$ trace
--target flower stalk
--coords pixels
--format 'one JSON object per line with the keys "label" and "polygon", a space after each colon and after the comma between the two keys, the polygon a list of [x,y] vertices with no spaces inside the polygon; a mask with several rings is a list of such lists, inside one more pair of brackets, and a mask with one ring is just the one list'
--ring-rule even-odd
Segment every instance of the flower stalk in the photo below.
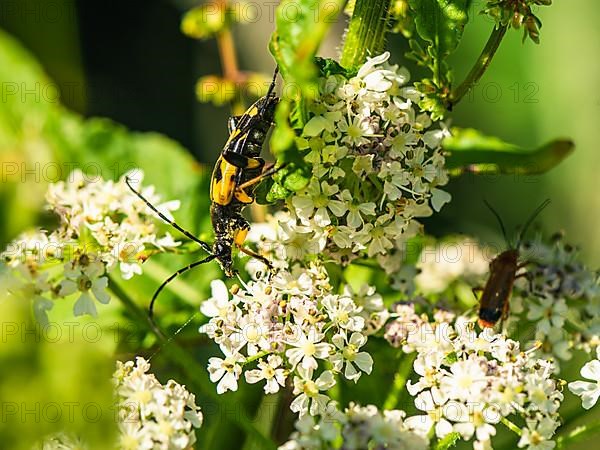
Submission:
{"label": "flower stalk", "polygon": [[481,78],[489,66],[507,31],[508,26],[504,25],[500,25],[494,28],[483,50],[469,73],[461,84],[454,90],[450,96],[448,109],[457,104],[477,83]]}
{"label": "flower stalk", "polygon": [[[239,70],[236,51],[232,33],[228,24],[216,35],[216,39],[224,78],[236,84],[240,83],[242,76]],[[244,111],[244,106],[240,95],[238,94],[231,104],[233,115],[241,115]],[[228,6],[228,0],[217,0],[215,3],[219,10],[225,12]]]}
{"label": "flower stalk", "polygon": [[567,434],[566,435],[562,435],[557,438],[557,449],[569,448],[573,445],[577,443],[588,439],[592,436],[600,433],[600,421],[596,421],[576,428]]}
{"label": "flower stalk", "polygon": [[393,381],[393,385],[384,403],[383,410],[390,410],[396,408],[399,402],[401,394],[411,373],[416,355],[404,355],[399,365]]}

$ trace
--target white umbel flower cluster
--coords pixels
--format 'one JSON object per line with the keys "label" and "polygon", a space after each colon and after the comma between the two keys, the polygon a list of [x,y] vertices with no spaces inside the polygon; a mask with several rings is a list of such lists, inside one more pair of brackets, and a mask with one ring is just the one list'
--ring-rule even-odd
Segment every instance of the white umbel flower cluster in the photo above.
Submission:
{"label": "white umbel flower cluster", "polygon": [[425,433],[434,428],[437,438],[442,438],[453,432],[459,433],[464,440],[474,439],[474,448],[491,448],[491,439],[496,433],[497,424],[513,419],[526,424],[522,430],[519,446],[534,450],[542,441],[553,447],[552,437],[560,422],[558,413],[563,397],[559,381],[553,378],[554,369],[552,362],[535,357],[536,347],[522,353],[519,343],[487,329],[477,334],[474,323],[459,317],[454,323],[441,320],[431,322],[424,316],[411,315],[409,310],[400,319],[405,326],[403,351],[417,353],[413,367],[418,377],[416,381],[407,383],[407,390],[415,399],[415,406],[424,414],[406,419],[407,425]]}
{"label": "white umbel flower cluster", "polygon": [[321,80],[319,97],[307,106],[309,119],[303,129],[299,141],[306,154],[305,159],[312,167],[312,177],[307,187],[290,198],[287,203],[293,220],[286,223],[291,232],[311,235],[310,240],[322,241],[314,254],[325,253],[339,261],[346,262],[360,256],[378,257],[383,267],[391,269],[392,254],[409,238],[419,232],[421,227],[416,218],[428,216],[450,200],[450,195],[439,188],[448,182],[448,177],[440,144],[442,139],[449,132],[444,128],[432,128],[432,122],[428,114],[418,114],[416,105],[421,93],[406,85],[410,76],[408,70],[387,64],[390,54],[386,53],[369,59],[350,80],[341,75],[333,75]]}
{"label": "white umbel flower cluster", "polygon": [[[7,246],[1,257],[11,271],[6,281],[9,292],[18,297],[32,300],[34,313],[41,324],[48,323],[47,311],[53,308],[55,299],[75,295],[74,315],[97,315],[96,302],[109,303],[110,297],[107,291],[108,279],[106,275],[118,267],[123,278],[128,279],[142,272],[141,264],[152,252],[160,252],[179,245],[169,233],[160,233],[152,211],[132,193],[126,185],[123,177],[118,182],[93,180],[79,171],[73,171],[66,181],[50,185],[47,195],[48,208],[60,217],[60,226],[51,232],[42,231],[26,232]],[[160,204],[159,198],[151,186],[141,190],[152,203]],[[167,215],[179,206],[179,202],[167,202],[158,207]],[[136,170],[131,176],[138,184],[144,175]]]}
{"label": "white umbel flower cluster", "polygon": [[[218,393],[237,389],[239,379],[243,372],[247,383],[264,383],[265,393],[274,393],[285,386],[287,378],[292,382],[295,398],[290,407],[299,414],[321,414],[330,402],[326,392],[336,384],[334,374],[339,373],[346,379],[356,382],[363,373],[371,373],[373,362],[371,356],[364,349],[369,333],[376,329],[368,326],[370,314],[362,305],[375,303],[383,305],[373,289],[366,287],[355,293],[348,289],[340,294],[333,294],[326,271],[320,266],[314,265],[307,269],[296,266],[291,271],[281,270],[268,280],[260,279],[249,283],[242,289],[235,285],[229,293],[223,281],[212,281],[212,297],[202,304],[201,312],[211,320],[199,329],[219,345],[224,357],[210,357],[208,368],[211,380],[216,383]],[[248,364],[257,362],[256,368],[249,368]]]}
{"label": "white umbel flower cluster", "polygon": [[[524,319],[535,323],[535,339],[542,343],[542,352],[546,357],[555,359],[557,372],[560,368],[559,363],[571,359],[573,350],[581,349],[592,355],[600,343],[600,276],[590,270],[579,261],[577,249],[565,242],[559,234],[550,243],[539,238],[524,244],[524,259],[528,260],[527,277],[517,281],[512,303],[514,312],[520,313],[514,317],[514,323],[523,323]],[[580,333],[569,332],[568,328],[579,329]]]}
{"label": "white umbel flower cluster", "polygon": [[305,416],[299,419],[296,424],[296,431],[290,436],[290,440],[278,448],[282,450],[315,450],[338,449],[350,450],[375,449],[383,448],[395,450],[426,450],[428,446],[427,436],[410,429],[405,422],[406,412],[399,410],[389,410],[381,411],[373,405],[362,406],[352,403],[343,413],[333,408],[317,420],[310,416]]}
{"label": "white umbel flower cluster", "polygon": [[[57,232],[60,239],[85,239],[89,235],[88,242],[83,242],[93,249],[98,248],[99,255],[109,271],[117,264],[124,279],[129,279],[135,274],[141,274],[141,265],[143,253],[147,248],[162,249],[179,245],[168,232],[161,235],[154,220],[155,214],[131,192],[124,182],[127,176],[133,185],[140,186],[143,179],[143,172],[135,169],[116,182],[110,180],[92,182],[80,171],[73,172],[67,181],[50,185],[46,197],[49,209],[60,216],[62,226]],[[141,193],[164,214],[169,218],[172,211],[179,208],[180,202],[176,200],[162,203],[153,186],[141,188]]]}
{"label": "white umbel flower cluster", "polygon": [[[118,423],[118,442],[107,444],[106,448],[118,450],[191,450],[196,439],[194,430],[200,428],[203,422],[203,417],[200,407],[196,405],[194,394],[187,391],[185,387],[170,379],[164,386],[159,382],[153,374],[149,373],[150,365],[144,358],[138,357],[135,362],[129,361],[123,363],[118,361],[113,377]],[[84,450],[90,448],[84,439],[71,433],[61,432],[47,437],[31,450]]]}
{"label": "white umbel flower cluster", "polygon": [[149,372],[150,364],[139,356],[134,364],[133,360],[125,363],[118,362],[114,377],[115,388],[119,411],[119,450],[182,450],[191,448],[196,440],[194,430],[202,425],[203,416],[195,401],[194,394],[187,391],[185,387],[172,380],[163,385]]}

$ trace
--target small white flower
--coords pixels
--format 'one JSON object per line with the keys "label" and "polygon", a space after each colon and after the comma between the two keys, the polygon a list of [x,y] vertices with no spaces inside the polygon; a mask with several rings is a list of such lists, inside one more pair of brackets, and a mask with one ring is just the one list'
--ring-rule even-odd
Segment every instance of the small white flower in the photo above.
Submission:
{"label": "small white flower", "polygon": [[88,314],[96,318],[97,312],[95,304],[90,292],[94,294],[94,296],[100,303],[107,304],[110,300],[110,296],[106,291],[108,284],[108,278],[100,275],[104,275],[104,266],[101,262],[92,260],[86,255],[82,255],[77,260],[67,263],[64,267],[65,278],[60,284],[59,296],[67,296],[79,292],[79,296],[74,305],[74,315],[79,316]]}
{"label": "small white flower", "polygon": [[464,440],[469,440],[475,435],[477,440],[482,442],[489,441],[496,433],[496,428],[491,424],[500,422],[501,416],[490,407],[484,407],[484,405],[478,402],[473,402],[469,401],[467,405],[457,402],[447,404],[444,409],[448,419],[454,422],[453,430],[461,434]]}
{"label": "small white flower", "polygon": [[267,381],[264,387],[265,393],[270,394],[278,392],[280,388],[285,386],[285,370],[281,366],[283,361],[281,357],[277,355],[269,355],[266,361],[261,359],[258,364],[259,369],[250,370],[245,372],[245,378],[248,383],[253,384],[263,380]]}
{"label": "small white flower", "polygon": [[209,358],[208,370],[211,382],[218,382],[217,387],[217,393],[221,394],[229,390],[236,391],[238,387],[238,380],[242,370],[240,363],[244,362],[245,358],[236,351],[232,351],[225,347],[221,347],[225,357],[224,359],[213,357]]}
{"label": "small white flower", "polygon": [[295,376],[293,381],[294,387],[293,393],[297,396],[291,404],[290,409],[302,416],[308,413],[313,416],[325,412],[330,399],[327,395],[321,393],[321,391],[326,391],[335,385],[335,380],[331,371],[324,371],[316,380],[312,381],[313,373],[313,368],[306,369],[302,366],[298,366],[297,371],[300,376]]}
{"label": "small white flower", "polygon": [[318,226],[323,227],[329,225],[331,221],[327,208],[330,203],[330,199],[339,191],[339,187],[335,184],[331,185],[325,181],[320,183],[315,180],[309,184],[305,195],[299,195],[292,197],[292,205],[296,208],[298,217],[305,225],[309,225],[312,218]]}
{"label": "small white flower", "polygon": [[238,319],[234,332],[229,336],[229,340],[234,347],[239,351],[246,345],[246,351],[248,356],[254,356],[261,350],[269,350],[270,346],[269,337],[270,339],[269,324],[257,317],[252,317],[248,315]]}
{"label": "small white flower", "polygon": [[539,303],[533,302],[528,302],[529,310],[527,314],[527,319],[533,321],[537,321],[536,327],[538,332],[544,335],[550,334],[551,330],[555,328],[559,329],[563,328],[568,308],[564,299],[557,299],[549,297],[546,297],[539,300]]}
{"label": "small white flower", "polygon": [[323,334],[319,333],[316,329],[312,328],[306,334],[298,328],[294,334],[285,341],[293,347],[285,351],[290,363],[294,368],[299,363],[303,369],[312,371],[318,367],[317,359],[324,359],[328,357],[330,352],[333,347],[330,343],[319,342],[324,338]]}
{"label": "small white flower", "polygon": [[368,338],[357,332],[353,332],[348,341],[345,333],[338,333],[332,339],[332,341],[339,351],[329,358],[332,363],[335,371],[342,372],[345,364],[345,369],[343,372],[345,378],[352,381],[357,382],[361,375],[361,371],[370,374],[372,370],[373,360],[370,354],[366,352],[360,352],[359,350],[366,342]]}
{"label": "small white flower", "polygon": [[410,428],[419,432],[418,434],[427,435],[433,426],[435,429],[435,433],[438,438],[442,438],[453,431],[452,424],[444,418],[444,411],[443,407],[448,400],[440,390],[434,388],[430,390],[421,392],[415,399],[415,406],[420,410],[426,412],[426,415],[411,416],[405,420],[406,425]]}
{"label": "small white flower", "polygon": [[463,361],[458,361],[451,365],[449,369],[450,373],[442,379],[440,387],[450,398],[459,399],[467,399],[470,401],[477,401],[482,391],[488,382],[486,372],[484,369],[484,362],[475,358],[471,358]]}
{"label": "small white flower", "polygon": [[330,319],[336,326],[349,331],[361,331],[365,325],[364,317],[360,316],[361,308],[357,307],[353,300],[349,298],[332,295],[328,295],[323,298],[322,303],[325,308]]}
{"label": "small white flower", "polygon": [[360,116],[357,115],[351,118],[344,117],[338,124],[340,131],[346,135],[342,138],[342,142],[355,147],[359,146],[368,142],[368,136],[371,136],[374,132],[369,122]]}
{"label": "small white flower", "polygon": [[519,448],[527,447],[527,450],[552,450],[556,445],[556,443],[550,439],[558,426],[557,422],[547,419],[543,419],[539,422],[535,421],[528,421],[527,427],[523,428],[522,431],[521,437],[518,443]]}
{"label": "small white flower", "polygon": [[581,397],[582,401],[582,407],[585,409],[590,409],[596,404],[600,395],[600,347],[597,347],[598,359],[595,359],[585,364],[580,371],[581,376],[595,382],[585,381],[577,381],[569,383],[568,386],[569,390],[574,394]]}

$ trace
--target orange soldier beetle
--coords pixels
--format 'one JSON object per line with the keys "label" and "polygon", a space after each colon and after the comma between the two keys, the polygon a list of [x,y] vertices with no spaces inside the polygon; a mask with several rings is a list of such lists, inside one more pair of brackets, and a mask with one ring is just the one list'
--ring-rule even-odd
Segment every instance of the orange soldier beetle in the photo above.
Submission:
{"label": "orange soldier beetle", "polygon": [[486,200],[485,204],[500,223],[501,230],[508,248],[493,259],[490,263],[490,275],[483,289],[473,289],[483,291],[480,300],[478,322],[482,328],[495,326],[499,320],[503,320],[507,317],[509,310],[509,304],[515,280],[527,274],[516,274],[521,269],[527,266],[527,262],[519,262],[521,244],[529,226],[541,211],[549,205],[551,200],[547,199],[535,209],[521,230],[515,247],[510,246],[504,225],[500,216]]}

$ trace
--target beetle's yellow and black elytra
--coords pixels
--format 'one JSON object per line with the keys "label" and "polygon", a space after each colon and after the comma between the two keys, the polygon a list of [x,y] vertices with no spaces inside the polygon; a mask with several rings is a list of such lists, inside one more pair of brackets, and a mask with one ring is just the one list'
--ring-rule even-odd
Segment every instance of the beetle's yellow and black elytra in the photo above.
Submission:
{"label": "beetle's yellow and black elytra", "polygon": [[218,261],[226,276],[231,277],[236,274],[233,264],[232,252],[234,248],[262,261],[270,268],[269,261],[243,246],[250,227],[249,223],[242,215],[243,208],[254,202],[253,191],[258,182],[271,175],[281,167],[272,166],[265,170],[265,162],[260,156],[267,135],[274,121],[275,109],[279,101],[274,91],[278,72],[276,67],[271,84],[266,95],[249,107],[243,115],[230,117],[228,121],[229,136],[213,169],[210,185],[210,215],[215,237],[212,246],[196,237],[165,216],[126,181],[131,190],[164,221],[201,246],[209,254],[205,258],[180,269],[163,282],[155,292],[150,303],[149,313],[152,318],[154,302],[164,287],[177,276],[197,266],[214,260]]}

